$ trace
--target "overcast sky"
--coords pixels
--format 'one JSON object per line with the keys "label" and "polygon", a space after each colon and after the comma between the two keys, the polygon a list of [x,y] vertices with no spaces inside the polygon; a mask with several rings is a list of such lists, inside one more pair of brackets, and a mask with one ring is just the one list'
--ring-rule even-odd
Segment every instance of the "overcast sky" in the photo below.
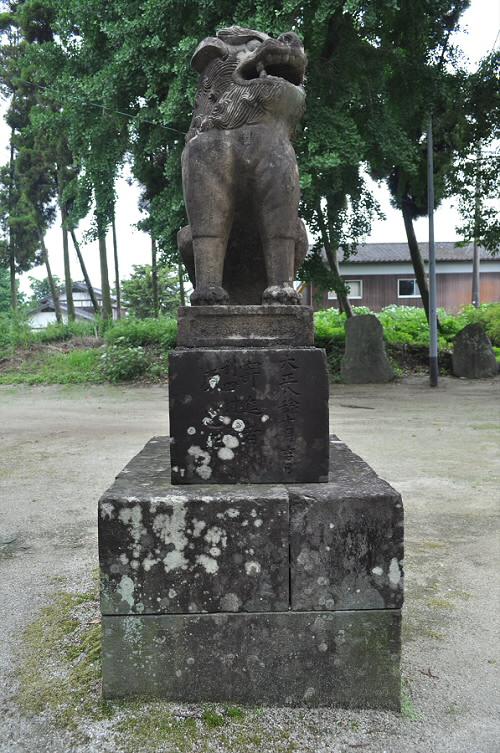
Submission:
{"label": "overcast sky", "polygon": [[[138,190],[136,186],[130,186],[123,178],[119,180],[116,220],[121,273],[122,280],[130,275],[133,265],[150,263],[150,242],[148,236],[136,230],[134,225],[141,218],[137,208]],[[480,59],[491,50],[498,38],[500,23],[500,3],[496,0],[472,0],[471,5],[462,18],[462,31],[455,35],[455,39],[468,59],[471,68],[475,67]],[[406,238],[401,215],[390,206],[388,190],[384,187],[373,184],[375,194],[386,216],[386,220],[374,222],[370,236],[365,239],[370,242],[405,242]],[[435,211],[435,241],[448,241],[457,240],[455,229],[458,220],[456,211],[450,201],[446,201]],[[61,230],[55,225],[47,234],[46,240],[54,273],[60,277],[64,276],[62,252]],[[87,244],[83,249],[91,279],[96,286],[100,286],[99,262],[97,244]],[[3,163],[8,162],[8,131],[2,119],[0,127],[0,158]],[[37,267],[21,277],[21,289],[29,291],[28,275],[43,279],[46,275],[45,267]],[[415,223],[417,238],[421,241],[427,240],[428,234],[427,220],[423,218]],[[82,276],[75,253],[71,248],[71,267],[73,279],[80,280]],[[111,241],[108,245],[110,278],[113,278],[112,248]],[[82,222],[78,235],[85,229]]]}

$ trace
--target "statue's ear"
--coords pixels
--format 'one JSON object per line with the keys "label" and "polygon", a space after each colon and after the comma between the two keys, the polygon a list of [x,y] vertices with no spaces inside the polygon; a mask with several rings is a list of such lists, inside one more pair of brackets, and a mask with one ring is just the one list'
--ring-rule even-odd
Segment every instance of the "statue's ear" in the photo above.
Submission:
{"label": "statue's ear", "polygon": [[227,57],[229,51],[225,43],[219,39],[214,37],[210,37],[203,40],[198,46],[191,60],[191,65],[198,73],[202,73],[210,62],[217,58],[223,59]]}

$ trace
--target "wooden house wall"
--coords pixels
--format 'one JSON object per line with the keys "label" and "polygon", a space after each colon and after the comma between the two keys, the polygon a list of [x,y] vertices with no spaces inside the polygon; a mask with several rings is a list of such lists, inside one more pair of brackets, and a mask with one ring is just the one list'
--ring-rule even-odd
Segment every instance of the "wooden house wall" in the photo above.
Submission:
{"label": "wooden house wall", "polygon": [[[366,306],[374,311],[378,311],[390,305],[402,305],[422,307],[421,297],[398,298],[398,279],[404,279],[413,278],[411,274],[360,275],[350,274],[344,276],[344,281],[355,280],[362,280],[362,299],[351,299],[353,306]],[[437,274],[437,306],[455,314],[463,306],[471,303],[472,285],[472,276],[468,274],[458,273]],[[500,301],[500,271],[498,272],[486,272],[481,275],[481,303]],[[326,292],[318,292],[309,288],[305,293],[305,302],[310,305],[312,291],[312,304],[315,310],[338,306],[338,302],[334,300],[329,300]]]}

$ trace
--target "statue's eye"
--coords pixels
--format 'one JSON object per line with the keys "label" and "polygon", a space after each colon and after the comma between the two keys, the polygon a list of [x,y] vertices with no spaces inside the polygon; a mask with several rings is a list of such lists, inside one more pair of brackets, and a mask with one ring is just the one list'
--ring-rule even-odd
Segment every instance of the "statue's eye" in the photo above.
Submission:
{"label": "statue's eye", "polygon": [[249,51],[253,51],[259,47],[261,43],[258,39],[254,39],[247,42],[246,46]]}

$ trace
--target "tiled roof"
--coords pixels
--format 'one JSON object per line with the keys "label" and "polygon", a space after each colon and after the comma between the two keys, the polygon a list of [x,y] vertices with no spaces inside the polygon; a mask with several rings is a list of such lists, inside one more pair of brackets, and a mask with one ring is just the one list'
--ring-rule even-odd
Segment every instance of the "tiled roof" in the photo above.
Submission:
{"label": "tiled roof", "polygon": [[[407,243],[369,243],[358,246],[356,253],[349,257],[348,263],[387,263],[410,262],[410,255]],[[453,242],[436,242],[435,246],[436,252],[436,260],[442,262],[472,261],[473,255],[473,243],[463,246],[459,246]],[[480,258],[486,260],[497,260],[500,264],[500,256],[492,256],[484,249],[480,247]],[[420,250],[424,260],[428,260],[428,243],[419,243]],[[342,262],[342,252],[339,252],[339,261]]]}

